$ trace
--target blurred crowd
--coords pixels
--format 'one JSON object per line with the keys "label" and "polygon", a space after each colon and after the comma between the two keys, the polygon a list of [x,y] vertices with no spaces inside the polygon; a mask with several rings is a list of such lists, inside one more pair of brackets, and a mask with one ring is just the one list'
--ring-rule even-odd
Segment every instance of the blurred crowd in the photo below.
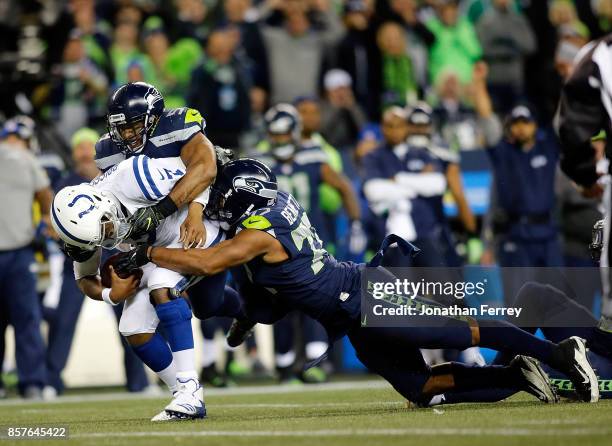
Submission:
{"label": "blurred crowd", "polygon": [[[587,249],[593,223],[601,217],[599,197],[577,188],[558,169],[559,146],[552,127],[560,90],[583,46],[612,31],[612,0],[34,0],[6,0],[0,4],[0,121],[5,121],[0,148],[14,144],[7,140],[17,135],[45,169],[50,182],[33,173],[29,206],[42,191],[93,179],[99,173],[93,161],[95,140],[106,131],[106,102],[110,93],[126,82],[144,81],[155,85],[164,96],[167,108],[187,106],[199,110],[206,121],[206,135],[215,144],[262,159],[275,143],[265,112],[281,103],[295,111],[299,125],[295,142],[299,150],[320,150],[323,163],[347,178],[359,201],[359,218],[368,242],[356,243],[355,214],[347,204],[345,190],[322,178],[316,206],[326,246],[340,259],[367,260],[387,232],[395,232],[422,248],[422,254],[409,259],[390,249],[385,262],[394,266],[462,266],[466,264],[535,267],[555,266],[594,267]],[[47,353],[41,339],[38,359],[48,370],[20,377],[20,382],[62,390],[61,378],[82,300],[76,288],[64,283],[60,293],[61,321],[51,321]],[[297,331],[306,359],[318,357],[328,346],[309,321],[290,320],[275,331]],[[278,334],[276,357],[281,380],[293,380],[294,338]],[[19,240],[0,236],[0,254],[26,247],[41,235],[28,230]],[[485,178],[484,199],[466,181],[466,171]],[[206,353],[207,380],[225,383],[215,371],[216,354]],[[137,370],[132,372],[131,389],[142,390],[147,379]],[[593,146],[602,159],[606,135],[593,135]],[[0,220],[0,231],[9,233],[7,227],[25,223]],[[7,307],[7,290],[0,288],[0,310]],[[210,339],[222,321],[202,329]],[[13,206],[1,192],[2,209]],[[63,275],[70,278],[71,264],[66,261]],[[256,357],[256,344],[249,345],[251,356]],[[43,224],[46,205],[40,205]],[[33,316],[35,325],[44,315]]]}

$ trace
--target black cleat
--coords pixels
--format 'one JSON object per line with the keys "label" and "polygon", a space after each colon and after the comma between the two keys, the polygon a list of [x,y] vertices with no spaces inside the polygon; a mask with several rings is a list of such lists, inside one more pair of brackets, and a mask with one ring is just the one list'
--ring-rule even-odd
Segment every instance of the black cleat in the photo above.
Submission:
{"label": "black cleat", "polygon": [[586,348],[584,340],[576,336],[572,336],[558,344],[561,357],[560,363],[555,367],[569,378],[573,383],[580,399],[586,402],[594,403],[599,401],[599,386],[597,377],[590,363],[586,354]]}
{"label": "black cleat", "polygon": [[253,334],[253,328],[255,325],[255,323],[246,319],[235,319],[232,324],[228,332],[226,337],[227,343],[230,347],[237,347],[243,343],[247,338]]}
{"label": "black cleat", "polygon": [[208,384],[214,387],[219,388],[224,388],[228,386],[227,379],[217,371],[215,364],[202,368],[200,375],[200,381]]}
{"label": "black cleat", "polygon": [[537,360],[526,356],[518,355],[510,362],[509,367],[516,369],[518,373],[520,389],[533,395],[541,401],[545,403],[557,403],[559,400],[556,390],[551,384],[548,376],[541,367]]}

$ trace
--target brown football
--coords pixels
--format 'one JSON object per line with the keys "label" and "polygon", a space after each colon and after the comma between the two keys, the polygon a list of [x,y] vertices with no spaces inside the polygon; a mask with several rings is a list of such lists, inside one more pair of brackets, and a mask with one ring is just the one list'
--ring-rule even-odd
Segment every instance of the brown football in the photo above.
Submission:
{"label": "brown football", "polygon": [[[117,253],[108,258],[103,265],[100,271],[101,281],[103,286],[107,288],[111,288],[111,281],[110,268],[111,264],[114,267],[117,260],[121,253]],[[129,274],[124,272],[120,273],[115,270],[118,276],[125,279],[135,274],[140,280],[143,276],[143,272],[140,268]]]}

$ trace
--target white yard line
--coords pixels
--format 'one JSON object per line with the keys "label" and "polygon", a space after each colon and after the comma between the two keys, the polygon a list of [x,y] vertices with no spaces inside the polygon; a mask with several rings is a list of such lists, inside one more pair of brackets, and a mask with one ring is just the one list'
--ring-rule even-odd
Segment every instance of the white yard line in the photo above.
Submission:
{"label": "white yard line", "polygon": [[507,428],[402,428],[400,429],[330,429],[301,431],[265,430],[223,431],[219,430],[201,431],[158,431],[136,432],[107,432],[78,434],[70,435],[70,438],[126,438],[143,437],[147,438],[160,437],[169,437],[173,438],[184,437],[318,437],[345,436],[404,436],[408,435],[433,436],[533,436],[572,436],[595,435],[607,435],[612,434],[612,428],[576,428],[559,430],[555,429]]}
{"label": "white yard line", "polygon": [[[381,380],[366,380],[364,381],[357,381],[337,382],[318,384],[310,384],[301,386],[285,385],[244,386],[222,389],[210,388],[205,386],[205,396],[257,395],[264,394],[277,394],[302,393],[315,391],[371,389],[392,388],[389,384]],[[167,397],[164,394],[149,394],[118,392],[108,393],[62,396],[50,401],[46,402],[16,399],[0,400],[0,407],[51,403],[51,404],[95,402],[129,400],[152,399],[163,399]],[[171,395],[168,393],[167,398]]]}

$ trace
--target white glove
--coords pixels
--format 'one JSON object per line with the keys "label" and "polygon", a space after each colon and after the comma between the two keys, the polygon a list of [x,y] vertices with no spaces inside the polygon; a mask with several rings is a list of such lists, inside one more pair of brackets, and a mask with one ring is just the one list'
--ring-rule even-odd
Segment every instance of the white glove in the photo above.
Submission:
{"label": "white glove", "polygon": [[360,221],[354,219],[351,224],[350,230],[349,249],[350,254],[354,255],[358,255],[362,254],[365,250],[367,245],[367,237]]}

